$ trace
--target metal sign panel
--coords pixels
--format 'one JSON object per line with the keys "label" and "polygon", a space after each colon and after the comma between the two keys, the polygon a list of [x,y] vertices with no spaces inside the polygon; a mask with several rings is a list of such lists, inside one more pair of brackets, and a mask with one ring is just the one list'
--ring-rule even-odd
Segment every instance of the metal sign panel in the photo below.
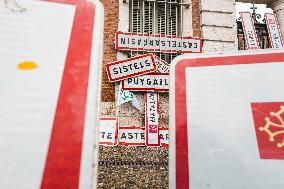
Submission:
{"label": "metal sign panel", "polygon": [[159,73],[151,73],[153,74],[144,75],[136,77],[129,78],[125,80],[122,81],[122,88],[123,90],[138,91],[147,91],[164,92],[168,92],[169,90],[169,74]]}
{"label": "metal sign panel", "polygon": [[113,146],[118,144],[118,118],[114,117],[110,118],[100,118],[100,132],[99,143],[100,145]]}
{"label": "metal sign panel", "polygon": [[157,67],[157,71],[160,73],[169,73],[169,71],[170,67],[168,63],[157,56],[155,56],[154,59],[155,62]]}
{"label": "metal sign panel", "polygon": [[254,21],[253,20],[250,12],[240,12],[241,19],[244,33],[245,38],[248,50],[254,50],[259,49],[258,43],[258,39],[256,33],[254,25]]}
{"label": "metal sign panel", "polygon": [[103,28],[103,7],[99,1],[88,2],[83,0],[53,0],[41,1],[26,0],[18,2],[27,10],[21,13],[15,13],[3,7],[0,8],[0,52],[1,56],[0,81],[0,149],[1,153],[0,158],[0,188],[27,188],[31,189],[40,188],[94,188],[96,184],[96,169],[97,155],[96,130],[99,119],[99,105],[101,78],[102,52]]}
{"label": "metal sign panel", "polygon": [[145,128],[146,140],[145,142],[146,146],[160,146],[160,139],[158,122],[159,114],[159,110],[158,105],[159,107],[159,101],[158,94],[156,93],[149,92],[145,94],[145,112],[146,110],[145,119]]}
{"label": "metal sign panel", "polygon": [[121,32],[116,32],[115,43],[115,48],[118,50],[129,50],[138,51],[157,52],[161,52],[176,53],[180,51],[184,53],[198,53],[202,52],[202,39],[188,36],[186,37],[181,37],[164,35],[154,34],[129,33]]}
{"label": "metal sign panel", "polygon": [[172,66],[170,76],[170,127],[169,172],[170,188],[186,189],[191,188],[236,188],[256,188],[260,189],[273,188],[282,188],[284,184],[282,177],[284,166],[283,162],[284,126],[283,120],[284,104],[284,89],[280,87],[284,81],[284,50],[275,51],[254,51],[229,54],[225,54],[190,56],[181,56],[175,60]]}
{"label": "metal sign panel", "polygon": [[107,71],[108,75],[110,81],[113,82],[140,75],[143,75],[147,73],[154,72],[156,69],[156,65],[152,54],[144,54],[146,55],[137,56],[123,60],[118,61],[106,64]]}
{"label": "metal sign panel", "polygon": [[133,146],[145,146],[145,129],[138,127],[119,127],[119,143],[120,145]]}
{"label": "metal sign panel", "polygon": [[271,43],[272,48],[282,48],[284,47],[282,38],[279,26],[279,24],[275,15],[276,14],[266,13],[265,16],[265,18],[269,34],[269,38]]}

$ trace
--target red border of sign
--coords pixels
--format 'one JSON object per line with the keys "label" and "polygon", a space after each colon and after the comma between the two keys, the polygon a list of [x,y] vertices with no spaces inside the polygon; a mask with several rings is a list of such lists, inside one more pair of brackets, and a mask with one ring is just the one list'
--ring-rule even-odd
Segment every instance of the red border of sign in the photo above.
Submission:
{"label": "red border of sign", "polygon": [[[170,90],[168,89],[164,89],[148,88],[129,88],[125,87],[125,80],[123,80],[122,83],[122,88],[123,90],[138,91],[142,91],[157,92],[167,92]],[[147,74],[147,76],[156,75],[170,75],[167,73],[150,73],[152,74]]]}
{"label": "red border of sign", "polygon": [[[87,99],[89,75],[89,69],[91,62],[91,52],[93,41],[93,29],[95,17],[96,7],[93,3],[81,0],[49,0],[46,2],[67,4],[76,6],[68,49],[65,61],[65,65],[62,77],[53,124],[44,168],[40,188],[79,188],[79,183],[81,162],[81,158],[83,142],[83,135],[85,123],[86,103]],[[80,96],[80,100],[70,103],[67,98],[71,95]],[[76,113],[69,110],[76,109]],[[72,72],[69,70],[76,70],[76,72]]]}
{"label": "red border of sign", "polygon": [[269,13],[265,13],[265,18],[267,26],[267,27],[269,34],[270,43],[273,49],[274,47],[275,49],[274,44],[272,40],[271,35],[271,34],[269,26],[269,22],[268,24],[267,19],[266,15],[273,15],[277,26],[278,32],[280,37],[280,41],[282,45],[283,48],[284,46],[283,41],[279,25],[278,20],[275,15],[276,14]]}
{"label": "red border of sign", "polygon": [[[169,145],[165,143],[160,142],[161,146],[167,148],[168,148]],[[168,130],[169,132],[169,128],[159,128],[159,131],[164,130]],[[161,140],[161,139],[160,138],[160,140]]]}
{"label": "red border of sign", "polygon": [[[175,182],[176,188],[183,189],[190,189],[189,180],[189,167],[190,165],[188,161],[188,144],[187,123],[186,98],[186,86],[191,86],[186,83],[185,72],[185,68],[196,67],[201,67],[218,66],[231,65],[256,64],[261,63],[284,62],[284,51],[278,52],[262,54],[258,54],[255,51],[255,55],[237,54],[238,56],[229,55],[225,57],[206,57],[186,58],[176,61],[174,75],[175,77],[174,82],[176,87],[171,90],[174,90],[174,99],[173,99],[175,106],[175,117],[174,121],[176,130],[174,134],[175,136],[175,148],[176,152],[175,155],[176,175]],[[269,60],[269,62],[266,61]]]}
{"label": "red border of sign", "polygon": [[[158,143],[156,144],[148,144],[148,131],[147,133],[148,127],[148,117],[147,104],[148,102],[147,93],[145,93],[145,134],[146,138],[145,143],[146,146],[155,147],[161,146],[160,145],[160,138],[159,125],[157,125],[158,131]],[[158,116],[159,114],[159,95],[160,94],[156,93],[157,97],[156,101],[157,105],[156,103],[157,111],[156,109]]]}
{"label": "red border of sign", "polygon": [[[145,143],[133,143],[119,142],[120,145],[129,146],[145,146]],[[135,129],[140,130],[145,130],[145,129],[140,127],[134,126],[131,127],[123,126],[118,128],[120,129],[118,130],[124,130],[122,129],[127,130]]]}
{"label": "red border of sign", "polygon": [[184,49],[181,47],[181,52],[184,53],[201,53],[202,51],[202,38],[187,36],[186,37],[180,36],[173,36],[161,34],[153,34],[141,33],[125,32],[117,31],[115,35],[115,42],[114,40],[115,45],[115,49],[117,50],[126,51],[131,51],[129,50],[135,51],[139,51],[154,52],[171,53],[176,53],[179,51],[175,50],[161,50],[161,48],[157,49],[149,49],[147,44],[147,48],[132,48],[132,49],[129,47],[118,47],[118,42],[117,44],[118,39],[118,35],[120,34],[129,35],[146,36],[151,37],[149,36],[157,37],[162,38],[160,37],[173,38],[180,38],[182,42],[182,39],[195,39],[200,41],[200,52],[187,51],[183,51],[182,49]]}
{"label": "red border of sign", "polygon": [[[101,144],[104,145],[108,145],[113,146],[118,145],[118,133],[119,121],[117,117],[101,117],[100,120],[116,120],[116,124],[115,135],[115,142],[114,144],[110,142],[99,142],[100,146]],[[100,126],[101,128],[101,125]]]}
{"label": "red border of sign", "polygon": [[246,30],[243,19],[242,13],[249,13],[250,15],[251,22],[254,32],[254,37],[256,38],[257,48],[258,49],[259,49],[259,45],[258,47],[259,42],[256,34],[254,23],[252,19],[251,13],[249,12],[240,12],[241,20],[243,28],[246,41],[246,43],[249,51],[250,50],[257,50],[255,49],[251,49],[250,44],[249,46],[247,35]]}
{"label": "red border of sign", "polygon": [[[137,56],[123,60],[118,61],[106,64],[105,67],[106,65],[109,80],[110,82],[114,82],[118,81],[131,77],[142,75],[156,71],[156,64],[155,62],[152,54],[143,54],[145,55]],[[108,68],[112,65],[121,64],[130,61],[146,57],[148,57],[149,56],[152,60],[153,68],[152,68],[148,70],[137,72],[133,74],[131,74],[124,76],[116,78],[115,79],[111,78],[110,68]]]}

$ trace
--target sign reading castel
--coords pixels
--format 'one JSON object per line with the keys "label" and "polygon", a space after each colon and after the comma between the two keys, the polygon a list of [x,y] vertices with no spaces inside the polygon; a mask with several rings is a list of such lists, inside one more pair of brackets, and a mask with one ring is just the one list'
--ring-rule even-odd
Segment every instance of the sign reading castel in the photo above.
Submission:
{"label": "sign reading castel", "polygon": [[188,36],[186,37],[181,37],[165,35],[154,34],[140,33],[130,33],[118,32],[116,33],[115,44],[115,48],[118,50],[130,50],[137,51],[158,52],[175,53],[179,52],[188,53],[198,53],[202,52],[202,39]]}
{"label": "sign reading castel", "polygon": [[284,147],[284,88],[280,87],[284,84],[284,50],[274,50],[272,51],[254,51],[230,54],[208,54],[192,56],[182,56],[176,59],[172,66],[170,76],[170,133],[169,156],[170,162],[169,172],[170,188],[186,189],[201,188],[256,188],[260,189],[275,188],[280,188],[284,187],[283,174],[284,165],[283,161]]}

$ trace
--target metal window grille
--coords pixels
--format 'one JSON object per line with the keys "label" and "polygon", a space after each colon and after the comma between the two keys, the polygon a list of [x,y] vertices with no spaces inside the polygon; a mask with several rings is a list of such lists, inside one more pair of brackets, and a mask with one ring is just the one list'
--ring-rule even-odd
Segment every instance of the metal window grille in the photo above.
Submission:
{"label": "metal window grille", "polygon": [[[138,33],[161,34],[177,36],[179,35],[180,27],[180,9],[181,5],[178,0],[165,0],[161,1],[157,0],[129,0],[130,10],[130,32]],[[169,63],[177,56],[177,54],[161,53],[154,53],[158,56]],[[131,52],[130,56],[138,54],[142,54],[145,52]]]}

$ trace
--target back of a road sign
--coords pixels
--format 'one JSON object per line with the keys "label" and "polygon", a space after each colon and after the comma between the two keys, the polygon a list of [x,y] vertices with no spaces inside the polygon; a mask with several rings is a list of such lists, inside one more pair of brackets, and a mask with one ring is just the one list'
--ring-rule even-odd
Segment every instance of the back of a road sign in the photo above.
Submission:
{"label": "back of a road sign", "polygon": [[263,189],[271,188],[276,189],[284,188],[283,172],[284,168],[284,90],[283,86],[284,80],[284,50],[271,50],[269,51],[257,51],[226,54],[182,56],[176,59],[171,67],[170,80],[170,151],[169,184],[170,188],[189,189],[203,188],[220,189],[252,188]]}
{"label": "back of a road sign", "polygon": [[101,72],[103,29],[103,8],[99,1],[92,2],[83,0],[49,0],[45,1],[21,0],[17,1],[26,11],[15,12],[8,8],[0,7],[0,139],[0,188],[18,189],[49,188],[92,188],[96,184],[97,134],[98,127]]}

